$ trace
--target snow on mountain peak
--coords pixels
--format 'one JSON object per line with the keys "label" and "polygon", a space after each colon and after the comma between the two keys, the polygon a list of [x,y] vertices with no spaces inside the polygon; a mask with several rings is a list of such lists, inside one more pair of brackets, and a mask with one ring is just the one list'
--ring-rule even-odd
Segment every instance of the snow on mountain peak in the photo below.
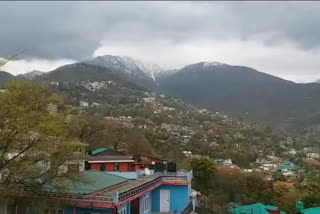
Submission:
{"label": "snow on mountain peak", "polygon": [[165,72],[159,65],[151,63],[146,63],[140,60],[137,60],[132,58],[128,56],[121,56],[106,55],[102,56],[99,56],[93,59],[85,61],[85,63],[98,66],[107,68],[111,71],[115,71],[124,72],[130,75],[131,76],[135,76],[136,78],[145,79],[151,79],[155,84],[157,81],[158,76],[159,78],[160,73]]}
{"label": "snow on mountain peak", "polygon": [[204,64],[203,62],[203,67],[212,67],[226,65],[226,64],[218,62],[205,62]]}
{"label": "snow on mountain peak", "polygon": [[33,70],[33,71],[20,75],[27,79],[31,80],[37,77],[38,76],[40,76],[44,74],[44,72],[36,70]]}
{"label": "snow on mountain peak", "polygon": [[156,81],[156,77],[162,70],[162,69],[159,65],[150,63],[145,63],[139,60],[135,60],[135,64],[147,75],[152,78],[155,83]]}

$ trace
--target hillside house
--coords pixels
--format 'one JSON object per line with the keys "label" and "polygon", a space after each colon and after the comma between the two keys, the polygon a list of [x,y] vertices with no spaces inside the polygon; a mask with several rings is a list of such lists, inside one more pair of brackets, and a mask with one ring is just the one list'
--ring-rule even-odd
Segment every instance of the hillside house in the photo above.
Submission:
{"label": "hillside house", "polygon": [[153,103],[157,100],[153,97],[146,97],[148,98],[143,98],[143,101],[146,103]]}
{"label": "hillside house", "polygon": [[280,164],[276,167],[276,171],[283,174],[284,175],[290,177],[296,177],[296,174],[297,170],[293,163],[292,163],[288,161],[284,162]]}
{"label": "hillside house", "polygon": [[87,167],[88,169],[92,169],[100,171],[111,172],[131,172],[135,171],[134,165],[135,159],[134,161],[133,156],[127,155],[125,153],[106,148],[101,148],[95,150],[91,152],[91,154],[87,156]]}
{"label": "hillside house", "polygon": [[89,103],[85,101],[82,100],[79,102],[79,106],[82,107],[88,107],[89,105]]}
{"label": "hillside house", "polygon": [[[52,213],[57,214],[91,214],[95,213],[104,214],[140,214],[163,213],[173,213],[190,214],[193,208],[192,202],[194,201],[191,196],[191,188],[192,172],[177,172],[170,174],[165,174],[154,176],[146,176],[131,180],[105,172],[93,170],[83,172],[78,175],[86,181],[80,181],[72,182],[69,188],[64,188],[62,192],[57,187],[49,188],[46,194],[28,196],[31,197],[36,197],[47,202],[45,206],[41,207],[41,211],[37,210],[31,212],[34,214]],[[13,212],[24,213],[24,206],[18,201],[14,206]],[[7,211],[7,204],[0,202],[0,208],[3,203]],[[11,210],[7,213],[11,214]]]}
{"label": "hillside house", "polygon": [[306,158],[315,159],[320,159],[320,154],[318,153],[312,152],[310,152],[306,154]]}

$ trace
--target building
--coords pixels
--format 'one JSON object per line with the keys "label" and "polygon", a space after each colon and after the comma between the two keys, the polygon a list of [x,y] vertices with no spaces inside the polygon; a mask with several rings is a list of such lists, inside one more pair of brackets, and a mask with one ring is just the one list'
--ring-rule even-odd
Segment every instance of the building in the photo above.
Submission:
{"label": "building", "polygon": [[258,203],[254,204],[235,207],[229,210],[229,214],[287,214],[284,212],[279,210],[279,208],[275,206],[271,205],[265,205],[261,203]]}
{"label": "building", "polygon": [[89,105],[89,103],[85,101],[82,100],[79,102],[79,106],[82,107],[88,107]]}
{"label": "building", "polygon": [[158,158],[146,155],[141,155],[133,156],[125,154],[125,153],[106,148],[100,148],[92,151],[87,157],[87,169],[92,169],[100,171],[110,172],[114,174],[125,176],[128,178],[136,178],[132,173],[131,175],[127,172],[136,172],[140,170],[144,170],[146,168],[150,169],[154,169],[154,168],[157,163],[167,164],[167,159]]}
{"label": "building", "polygon": [[[193,208],[191,190],[192,172],[177,172],[169,174],[160,174],[156,176],[144,176],[137,179],[128,179],[105,172],[93,170],[83,172],[78,176],[85,180],[72,183],[69,188],[58,189],[56,188],[48,188],[47,194],[36,195],[30,196],[39,198],[48,202],[46,206],[41,209],[40,213],[69,214],[91,214],[95,213],[104,214],[139,214],[164,213],[173,213],[190,214]],[[20,214],[23,209],[22,205],[16,204],[14,207]],[[37,211],[32,213],[38,214]],[[53,201],[51,205],[48,204]]]}
{"label": "building", "polygon": [[91,154],[87,156],[87,169],[92,169],[100,171],[113,172],[133,172],[137,170],[134,167],[135,160],[134,160],[133,156],[128,155],[122,152],[121,152],[106,148],[100,148],[91,152]]}
{"label": "building", "polygon": [[306,154],[306,158],[316,159],[320,159],[320,154],[318,153],[316,153],[312,152],[311,154],[311,152]]}
{"label": "building", "polygon": [[154,169],[155,165],[158,163],[166,164],[168,160],[160,158],[158,158],[146,155],[138,155],[134,157],[135,161],[135,167],[133,167],[137,170],[145,169],[146,168],[150,169]]}
{"label": "building", "polygon": [[284,162],[280,164],[276,167],[276,171],[283,174],[284,175],[290,177],[296,177],[296,174],[297,170],[293,163],[292,163],[288,161]]}

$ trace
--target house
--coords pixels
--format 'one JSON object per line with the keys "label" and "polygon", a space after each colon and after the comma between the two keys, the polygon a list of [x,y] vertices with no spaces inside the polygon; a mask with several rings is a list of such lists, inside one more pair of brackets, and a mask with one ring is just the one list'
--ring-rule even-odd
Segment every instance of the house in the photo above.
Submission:
{"label": "house", "polygon": [[127,155],[125,153],[106,148],[100,148],[91,152],[91,154],[87,156],[87,163],[88,169],[92,169],[100,171],[113,172],[133,172],[135,171],[134,164],[135,160],[134,160],[133,156]]}
{"label": "house", "polygon": [[276,167],[276,171],[283,174],[284,175],[290,177],[296,177],[296,172],[297,170],[293,163],[292,163],[288,161],[284,162],[280,164]]}
{"label": "house", "polygon": [[166,164],[168,160],[160,158],[158,158],[146,155],[138,155],[134,157],[135,161],[135,167],[133,167],[137,170],[148,168],[149,169],[154,169],[155,165],[158,163]]}
{"label": "house", "polygon": [[284,212],[279,210],[279,208],[275,206],[271,205],[266,205],[261,203],[257,203],[255,204],[240,206],[236,207],[229,210],[229,214],[287,214]]}
{"label": "house", "polygon": [[315,159],[320,159],[320,154],[318,153],[312,152],[310,152],[306,154],[306,158]]}
{"label": "house", "polygon": [[155,98],[153,97],[146,97],[148,98],[143,98],[143,101],[146,103],[151,103],[155,102]]}
{"label": "house", "polygon": [[79,102],[79,106],[82,107],[88,107],[89,105],[89,103],[85,101],[80,100],[82,101]]}
{"label": "house", "polygon": [[[84,180],[70,183],[69,188],[60,189],[55,187],[47,190],[46,194],[37,195],[35,192],[31,197],[35,197],[39,198],[39,204],[41,199],[47,202],[45,207],[41,207],[40,213],[70,214],[90,214],[94,213],[105,214],[139,214],[164,213],[173,213],[190,214],[193,208],[193,198],[191,194],[191,188],[192,172],[178,172],[168,175],[164,174],[156,176],[145,176],[135,180],[131,180],[105,172],[90,170],[82,173],[78,176]],[[14,207],[19,214],[23,207],[17,201]],[[49,203],[54,200],[61,203]],[[35,214],[39,213],[35,211]]]}

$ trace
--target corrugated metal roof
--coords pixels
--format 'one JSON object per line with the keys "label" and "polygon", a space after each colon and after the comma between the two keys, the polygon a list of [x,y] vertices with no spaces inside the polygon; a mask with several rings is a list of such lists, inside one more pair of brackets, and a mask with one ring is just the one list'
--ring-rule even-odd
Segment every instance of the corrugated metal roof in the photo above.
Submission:
{"label": "corrugated metal roof", "polygon": [[[229,210],[229,212],[233,213],[234,214],[270,214],[267,210],[267,209],[272,210],[277,210],[279,209],[275,206],[269,205],[265,205],[261,203],[255,203],[257,204],[245,205],[247,206],[242,206],[235,208]],[[285,214],[285,212],[281,212],[281,214]]]}
{"label": "corrugated metal roof", "polygon": [[107,148],[98,148],[100,149],[96,149],[91,152],[92,155],[95,155],[104,151],[107,151],[109,149]]}
{"label": "corrugated metal roof", "polygon": [[132,156],[87,156],[87,160],[90,162],[91,161],[125,161],[132,162],[134,161]]}
{"label": "corrugated metal roof", "polygon": [[304,209],[300,211],[304,214],[319,214],[320,212],[320,207],[316,207],[314,208]]}
{"label": "corrugated metal roof", "polygon": [[52,186],[52,185],[48,186],[49,188],[49,192],[57,192],[61,191],[65,192],[69,194],[87,194],[102,190],[125,182],[129,179],[127,179],[123,177],[104,172],[93,170],[87,170],[89,171],[84,171],[79,173],[78,178],[79,176],[79,180],[62,184],[64,189],[60,190],[55,188],[56,185]]}

